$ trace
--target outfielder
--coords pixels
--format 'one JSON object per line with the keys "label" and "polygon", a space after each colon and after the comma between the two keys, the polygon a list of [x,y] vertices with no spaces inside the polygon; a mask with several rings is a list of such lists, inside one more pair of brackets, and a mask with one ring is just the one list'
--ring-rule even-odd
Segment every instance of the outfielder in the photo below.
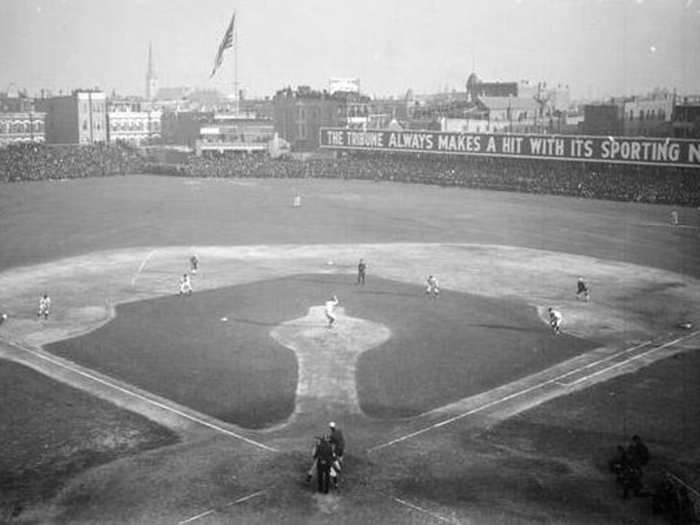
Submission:
{"label": "outfielder", "polygon": [[367,265],[361,257],[358,264],[357,282],[358,286],[359,284],[363,285],[365,284],[366,276],[366,269]]}

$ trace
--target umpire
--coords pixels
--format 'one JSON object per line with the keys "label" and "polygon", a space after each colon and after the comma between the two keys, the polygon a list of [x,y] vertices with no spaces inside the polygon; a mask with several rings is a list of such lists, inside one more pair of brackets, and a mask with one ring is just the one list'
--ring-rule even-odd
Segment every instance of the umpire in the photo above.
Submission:
{"label": "umpire", "polygon": [[335,457],[333,446],[327,436],[323,436],[320,440],[317,446],[314,455],[316,462],[317,467],[318,491],[326,494],[329,492],[330,482],[330,469]]}

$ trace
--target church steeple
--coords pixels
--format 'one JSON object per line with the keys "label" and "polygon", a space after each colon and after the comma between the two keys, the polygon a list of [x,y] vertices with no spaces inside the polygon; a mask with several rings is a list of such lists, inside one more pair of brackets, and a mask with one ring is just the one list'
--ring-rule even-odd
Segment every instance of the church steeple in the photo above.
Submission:
{"label": "church steeple", "polygon": [[155,72],[152,50],[152,45],[149,41],[148,58],[148,65],[146,77],[146,91],[145,95],[147,100],[153,100],[155,97],[157,89],[157,76]]}

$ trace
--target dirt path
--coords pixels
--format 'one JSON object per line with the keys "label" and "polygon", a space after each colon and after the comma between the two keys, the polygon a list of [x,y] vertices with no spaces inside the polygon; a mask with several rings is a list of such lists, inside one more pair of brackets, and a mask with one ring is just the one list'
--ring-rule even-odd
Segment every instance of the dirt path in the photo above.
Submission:
{"label": "dirt path", "polygon": [[342,413],[361,413],[355,379],[357,357],[362,353],[380,345],[391,336],[391,331],[384,325],[346,315],[342,307],[337,308],[335,312],[337,320],[331,328],[326,321],[323,306],[311,307],[306,317],[289,321],[273,329],[270,335],[281,344],[295,352],[299,363],[298,382],[294,415],[319,413],[318,403],[323,402],[325,409]]}

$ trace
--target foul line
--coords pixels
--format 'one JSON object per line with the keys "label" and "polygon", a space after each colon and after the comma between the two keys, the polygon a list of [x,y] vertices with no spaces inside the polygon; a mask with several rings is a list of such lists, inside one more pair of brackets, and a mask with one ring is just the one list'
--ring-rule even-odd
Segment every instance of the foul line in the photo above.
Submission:
{"label": "foul line", "polygon": [[691,229],[695,230],[700,229],[700,226],[691,225],[687,224],[676,224],[676,225],[669,223],[639,223],[640,226],[648,226],[667,227],[673,229]]}
{"label": "foul line", "polygon": [[142,261],[139,267],[139,268],[132,278],[131,283],[132,286],[134,286],[138,277],[145,267],[148,261],[157,251],[157,250],[153,249],[155,250],[150,251]]}
{"label": "foul line", "polygon": [[[379,445],[372,447],[367,450],[368,454],[375,451],[412,438],[432,430],[449,424],[502,403],[523,395],[551,384],[563,385],[557,381],[563,378],[586,369],[593,365],[618,356],[650,343],[648,341],[644,343],[624,350],[593,363],[585,365],[551,379],[546,380],[524,389],[495,400],[461,414],[454,416],[443,421],[413,432]],[[644,355],[661,349],[676,343],[680,341],[697,335],[700,331],[696,331],[692,333],[674,340],[659,347],[653,349],[640,355]],[[628,359],[624,361],[606,369],[607,370],[628,362],[632,359]],[[593,373],[581,379],[587,379],[598,373]]]}
{"label": "foul line", "polygon": [[211,514],[219,510],[219,511],[229,507],[235,504],[241,503],[247,501],[264,493],[264,490],[262,490],[241,498],[240,498],[221,507],[208,510],[197,515],[182,521],[178,522],[178,525],[184,525],[195,521]]}
{"label": "foul line", "polygon": [[96,382],[141,400],[149,404],[224,434],[271,452],[278,452],[277,449],[255,441],[210,422],[149,398],[132,390],[120,386],[94,375],[69,365],[61,361],[43,354],[17,343],[12,343],[17,347],[33,355],[51,363],[90,379]]}
{"label": "foul line", "polygon": [[453,520],[446,518],[426,509],[414,504],[396,497],[392,497],[393,500],[397,502],[414,510],[421,512],[430,516],[437,520],[447,523],[454,524]]}
{"label": "foul line", "polygon": [[664,469],[665,473],[675,481],[685,487],[697,497],[700,498],[700,492],[699,492],[680,478],[668,470]]}
{"label": "foul line", "polygon": [[559,380],[570,375],[573,375],[586,369],[591,368],[599,364],[616,358],[622,355],[651,344],[652,340],[647,340],[647,341],[615,353],[577,368],[561,375],[552,380],[555,383],[561,386],[569,386],[574,383],[561,383]]}
{"label": "foul line", "polygon": [[620,362],[592,373],[576,380],[570,383],[565,383],[562,385],[568,387],[576,385],[598,375],[609,371],[620,366],[626,365],[633,361],[671,345],[675,344],[681,340],[681,338],[675,340],[637,355],[628,358]]}

